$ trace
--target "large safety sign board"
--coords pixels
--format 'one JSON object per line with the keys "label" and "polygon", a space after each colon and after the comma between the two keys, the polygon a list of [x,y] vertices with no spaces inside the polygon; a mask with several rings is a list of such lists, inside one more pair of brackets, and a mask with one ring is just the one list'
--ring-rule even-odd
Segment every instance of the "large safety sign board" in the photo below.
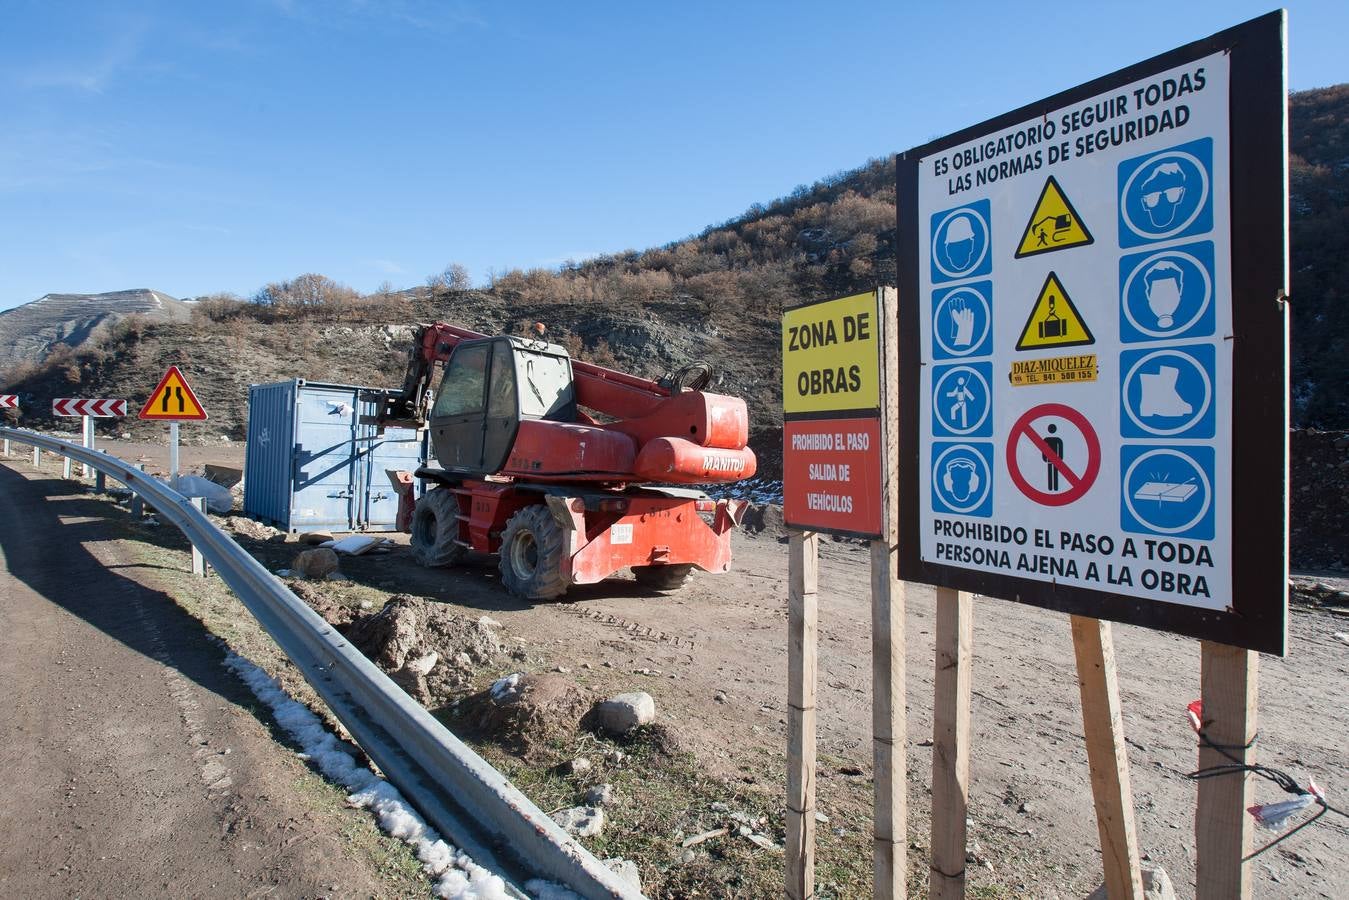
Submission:
{"label": "large safety sign board", "polygon": [[883,523],[883,482],[880,401],[882,394],[880,356],[882,339],[877,291],[801,305],[784,312],[782,330],[784,421],[783,460],[784,522],[797,528],[868,537],[880,537]]}
{"label": "large safety sign board", "polygon": [[911,151],[898,159],[900,319],[900,577],[1098,617],[1150,626],[1269,652],[1283,653],[1286,615],[1286,310],[1286,170],[1283,18],[1274,13]]}
{"label": "large safety sign board", "polygon": [[207,413],[177,366],[170,366],[138,414],[138,418],[145,420],[178,421],[194,421],[207,419]]}

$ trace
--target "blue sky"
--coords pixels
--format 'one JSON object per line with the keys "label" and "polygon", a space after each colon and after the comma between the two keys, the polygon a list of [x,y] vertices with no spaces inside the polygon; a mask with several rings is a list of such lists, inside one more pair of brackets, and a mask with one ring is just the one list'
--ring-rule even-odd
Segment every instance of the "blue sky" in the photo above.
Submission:
{"label": "blue sky", "polygon": [[[492,269],[558,265],[567,259],[674,241],[829,174],[925,141],[1271,10],[1265,2],[1138,2],[1129,4],[836,2],[526,3],[235,0],[229,3],[70,3],[9,1],[0,29],[0,309],[50,293],[150,287],[181,297],[227,290],[248,296],[266,282],[316,270],[363,290],[414,285],[457,260],[481,282]],[[1342,39],[1349,34],[1349,3],[1297,2],[1290,7],[1290,85],[1300,90],[1349,80]]]}

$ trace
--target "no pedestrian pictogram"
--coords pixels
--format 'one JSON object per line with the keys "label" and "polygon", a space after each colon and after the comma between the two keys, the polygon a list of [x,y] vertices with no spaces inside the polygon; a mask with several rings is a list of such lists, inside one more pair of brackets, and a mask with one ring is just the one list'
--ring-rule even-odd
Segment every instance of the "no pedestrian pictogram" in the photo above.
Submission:
{"label": "no pedestrian pictogram", "polygon": [[1101,462],[1100,442],[1094,429],[1082,413],[1063,404],[1049,403],[1032,407],[1018,419],[1010,430],[1006,446],[1006,463],[1011,480],[1023,494],[1034,502],[1047,506],[1064,506],[1081,498],[1090,490],[1099,473]]}

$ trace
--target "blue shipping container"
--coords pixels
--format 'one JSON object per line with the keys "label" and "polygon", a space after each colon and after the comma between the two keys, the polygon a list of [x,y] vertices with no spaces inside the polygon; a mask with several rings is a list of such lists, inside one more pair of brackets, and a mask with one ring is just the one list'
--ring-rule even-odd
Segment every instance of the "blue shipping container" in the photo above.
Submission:
{"label": "blue shipping container", "polygon": [[385,470],[415,471],[428,458],[426,434],[403,428],[386,428],[382,436],[375,426],[360,421],[375,414],[377,405],[359,399],[368,388],[295,380],[250,387],[245,469],[244,512],[250,516],[291,532],[320,531],[394,531],[399,504]]}

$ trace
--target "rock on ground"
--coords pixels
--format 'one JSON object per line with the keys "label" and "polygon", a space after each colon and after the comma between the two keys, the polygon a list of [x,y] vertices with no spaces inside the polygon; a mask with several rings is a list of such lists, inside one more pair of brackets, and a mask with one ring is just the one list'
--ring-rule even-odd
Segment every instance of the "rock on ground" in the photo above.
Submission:
{"label": "rock on ground", "polygon": [[615,795],[613,785],[606,783],[593,786],[588,790],[586,797],[587,804],[593,806],[609,806],[613,804]]}
{"label": "rock on ground", "polygon": [[608,858],[602,862],[636,891],[641,892],[641,886],[640,871],[636,863],[622,858]]}
{"label": "rock on ground", "polygon": [[562,810],[552,815],[553,820],[569,834],[578,837],[589,837],[598,836],[603,830],[605,822],[604,814],[602,809],[590,806],[579,806]]}
{"label": "rock on ground", "polygon": [[609,699],[596,704],[592,710],[595,724],[601,729],[616,736],[625,736],[637,728],[654,722],[656,715],[655,701],[647,692],[632,692],[617,695]]}
{"label": "rock on ground", "polygon": [[[1170,880],[1164,869],[1157,867],[1155,868],[1143,868],[1142,873],[1142,878],[1145,900],[1176,900],[1177,896]],[[1107,896],[1105,885],[1100,885],[1086,900],[1106,900]]]}
{"label": "rock on ground", "polygon": [[321,579],[339,570],[339,562],[336,553],[327,548],[317,548],[303,551],[296,556],[291,566],[291,571],[298,576],[310,579]]}

